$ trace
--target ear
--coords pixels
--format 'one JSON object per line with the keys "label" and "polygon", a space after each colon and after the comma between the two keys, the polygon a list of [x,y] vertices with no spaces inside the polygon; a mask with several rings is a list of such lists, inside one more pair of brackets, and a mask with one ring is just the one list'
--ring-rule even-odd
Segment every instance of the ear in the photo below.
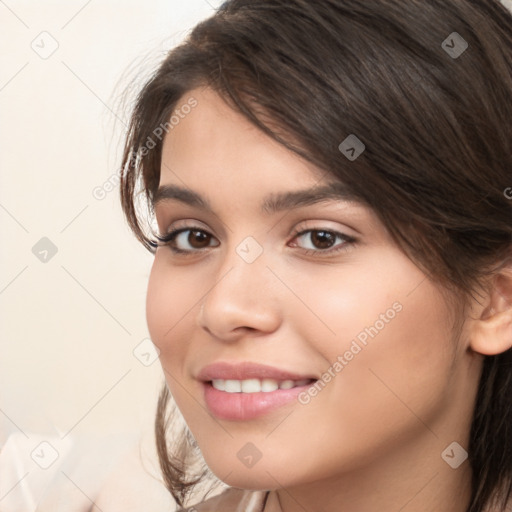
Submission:
{"label": "ear", "polygon": [[474,351],[484,355],[497,355],[506,351],[512,347],[512,261],[509,264],[501,269],[491,280],[488,292],[485,296],[486,302],[480,310],[479,316],[473,320],[470,330],[470,346]]}

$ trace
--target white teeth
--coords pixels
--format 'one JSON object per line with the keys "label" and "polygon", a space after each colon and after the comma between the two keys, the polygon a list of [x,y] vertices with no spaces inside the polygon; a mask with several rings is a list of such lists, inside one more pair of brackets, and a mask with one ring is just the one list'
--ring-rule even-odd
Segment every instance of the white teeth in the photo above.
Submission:
{"label": "white teeth", "polygon": [[307,385],[310,381],[310,379],[304,379],[296,381],[290,380],[279,381],[272,379],[258,379],[234,380],[214,379],[212,381],[212,385],[215,389],[231,393],[245,393],[272,392],[281,389],[285,390],[300,386]]}
{"label": "white teeth", "polygon": [[237,380],[225,380],[225,387],[224,391],[231,393],[237,392],[241,392],[241,381]]}
{"label": "white teeth", "polygon": [[261,382],[261,391],[264,392],[270,392],[275,391],[279,389],[279,385],[277,381],[272,379],[263,379]]}
{"label": "white teeth", "polygon": [[225,381],[221,379],[214,379],[212,382],[213,387],[218,390],[224,391],[225,389]]}
{"label": "white teeth", "polygon": [[247,379],[249,380],[245,380],[241,381],[241,391],[244,393],[253,393],[261,391],[261,384],[259,380],[257,379]]}

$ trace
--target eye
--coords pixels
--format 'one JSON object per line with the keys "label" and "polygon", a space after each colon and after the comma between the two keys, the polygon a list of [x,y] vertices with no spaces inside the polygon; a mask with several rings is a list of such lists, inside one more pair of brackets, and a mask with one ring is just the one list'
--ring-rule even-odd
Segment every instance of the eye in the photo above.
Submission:
{"label": "eye", "polygon": [[[306,254],[312,254],[325,253],[329,254],[338,252],[344,250],[346,250],[357,241],[354,237],[335,231],[323,229],[309,229],[294,233],[296,239],[302,239],[305,246],[304,249]],[[336,245],[336,240],[342,241]],[[296,244],[291,245],[295,246]]]}
{"label": "eye", "polygon": [[[158,245],[162,245],[169,246],[173,252],[183,254],[188,254],[196,252],[211,246],[210,243],[213,238],[211,234],[200,228],[191,226],[191,227],[175,229],[163,236],[157,236]],[[218,243],[212,246],[218,246]]]}

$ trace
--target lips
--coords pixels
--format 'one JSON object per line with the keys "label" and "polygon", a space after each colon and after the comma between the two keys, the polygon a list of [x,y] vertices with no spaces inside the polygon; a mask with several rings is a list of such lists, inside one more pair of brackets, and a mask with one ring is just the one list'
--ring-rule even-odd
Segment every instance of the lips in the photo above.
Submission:
{"label": "lips", "polygon": [[219,362],[204,367],[197,376],[198,380],[202,381],[203,395],[206,405],[210,412],[219,419],[234,421],[247,421],[255,419],[296,401],[299,394],[304,391],[317,380],[314,376],[307,374],[300,374],[265,365],[248,362],[234,364]]}

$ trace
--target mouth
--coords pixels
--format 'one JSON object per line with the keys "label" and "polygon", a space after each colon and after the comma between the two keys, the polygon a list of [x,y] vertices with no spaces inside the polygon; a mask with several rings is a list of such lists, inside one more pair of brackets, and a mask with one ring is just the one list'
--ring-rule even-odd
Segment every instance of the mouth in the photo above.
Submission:
{"label": "mouth", "polygon": [[318,380],[312,375],[297,373],[275,367],[247,361],[233,363],[218,361],[203,368],[196,377],[202,385],[205,404],[210,413],[217,418],[232,421],[248,421],[261,417],[279,409],[288,404],[298,403],[298,396],[305,391]]}
{"label": "mouth", "polygon": [[286,380],[280,381],[273,379],[253,379],[240,380],[230,379],[215,379],[211,381],[202,382],[203,390],[203,396],[206,406],[210,413],[218,419],[239,422],[246,422],[266,416],[273,412],[277,413],[287,405],[298,404],[300,395],[317,382],[317,379]]}

